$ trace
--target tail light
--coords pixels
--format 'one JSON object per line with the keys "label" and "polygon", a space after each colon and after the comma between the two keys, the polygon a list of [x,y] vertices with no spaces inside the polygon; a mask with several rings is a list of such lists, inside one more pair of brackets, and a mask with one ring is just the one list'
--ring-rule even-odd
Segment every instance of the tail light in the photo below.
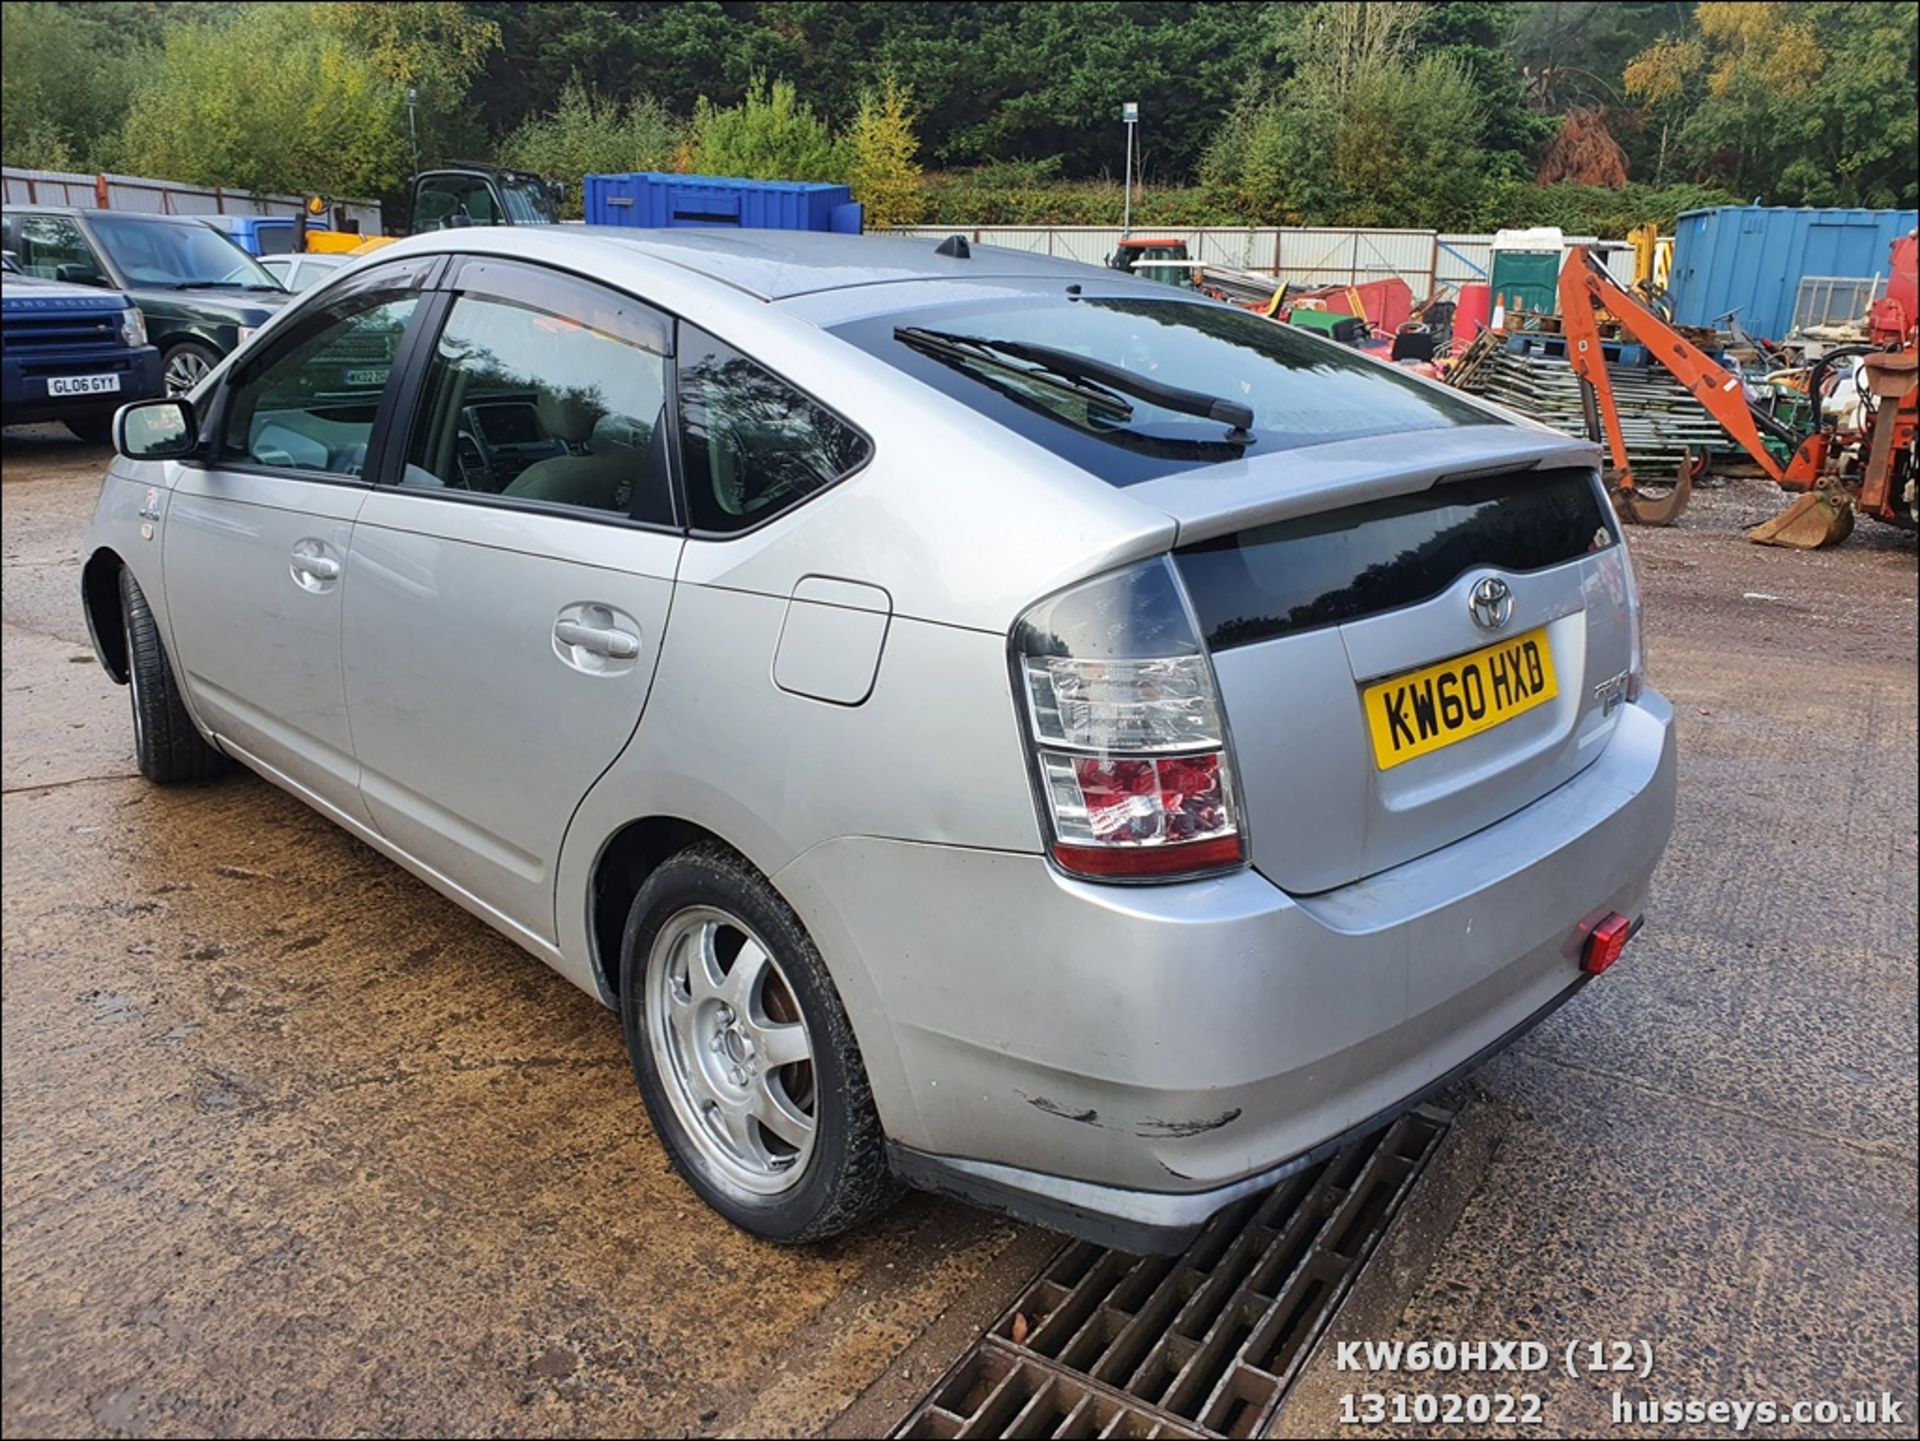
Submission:
{"label": "tail light", "polygon": [[1230,743],[1211,665],[1172,565],[1163,557],[1074,587],[1034,606],[1015,625],[1012,638],[1014,672],[1053,859],[1061,869],[1080,876],[1117,881],[1186,879],[1234,868],[1245,860],[1242,810],[1235,789]]}

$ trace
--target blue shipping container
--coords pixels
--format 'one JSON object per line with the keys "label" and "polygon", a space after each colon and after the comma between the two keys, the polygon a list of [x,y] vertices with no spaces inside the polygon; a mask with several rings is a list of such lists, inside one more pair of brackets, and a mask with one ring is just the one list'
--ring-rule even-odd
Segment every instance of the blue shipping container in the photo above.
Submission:
{"label": "blue shipping container", "polygon": [[862,208],[845,185],[645,172],[584,177],[584,213],[587,224],[645,228],[686,227],[725,227],[801,230],[858,234],[862,228]]}
{"label": "blue shipping container", "polygon": [[1687,211],[1677,217],[1670,287],[1676,324],[1714,326],[1722,315],[1737,308],[1739,324],[1752,336],[1780,340],[1790,331],[1799,281],[1807,276],[1885,277],[1889,271],[1889,246],[1916,227],[1915,210],[1828,209],[1748,206]]}

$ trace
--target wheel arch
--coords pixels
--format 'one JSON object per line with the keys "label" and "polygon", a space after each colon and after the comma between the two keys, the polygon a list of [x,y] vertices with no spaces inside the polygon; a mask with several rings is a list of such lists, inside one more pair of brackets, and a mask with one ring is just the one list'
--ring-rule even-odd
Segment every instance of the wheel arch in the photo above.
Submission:
{"label": "wheel arch", "polygon": [[117,684],[128,684],[130,672],[125,629],[121,622],[119,575],[126,565],[121,556],[109,547],[101,547],[93,552],[83,567],[81,585],[84,615],[95,653],[102,666]]}
{"label": "wheel arch", "polygon": [[705,842],[728,845],[724,838],[696,823],[676,816],[656,815],[626,822],[603,843],[591,869],[588,891],[588,942],[593,977],[602,995],[610,1004],[617,1004],[620,991],[620,951],[624,929],[632,903],[648,876],[664,861],[689,846]]}

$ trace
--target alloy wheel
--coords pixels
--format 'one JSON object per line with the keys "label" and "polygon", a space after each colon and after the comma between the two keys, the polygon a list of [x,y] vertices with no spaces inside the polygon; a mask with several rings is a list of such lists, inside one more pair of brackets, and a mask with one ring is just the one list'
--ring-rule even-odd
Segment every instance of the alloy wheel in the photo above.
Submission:
{"label": "alloy wheel", "polygon": [[164,372],[166,389],[169,396],[183,395],[195,386],[208,374],[212,367],[204,357],[192,350],[181,350],[167,360]]}
{"label": "alloy wheel", "polygon": [[694,907],[672,916],[660,930],[649,952],[646,975],[646,1035],[663,1087],[682,1128],[718,1185],[746,1200],[778,1196],[799,1184],[815,1144],[818,1120],[813,1041],[789,981],[770,949],[741,920],[713,907]]}

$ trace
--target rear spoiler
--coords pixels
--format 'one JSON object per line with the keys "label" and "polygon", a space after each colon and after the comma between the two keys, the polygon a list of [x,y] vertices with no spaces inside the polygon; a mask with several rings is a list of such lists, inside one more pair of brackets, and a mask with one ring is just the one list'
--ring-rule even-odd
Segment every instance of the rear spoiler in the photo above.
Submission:
{"label": "rear spoiler", "polygon": [[1127,488],[1122,493],[1129,499],[1164,512],[1178,525],[1177,544],[1197,542],[1253,526],[1425,489],[1444,481],[1506,471],[1577,466],[1599,469],[1602,457],[1598,445],[1528,425],[1488,424],[1389,434],[1272,452],[1170,475]]}

